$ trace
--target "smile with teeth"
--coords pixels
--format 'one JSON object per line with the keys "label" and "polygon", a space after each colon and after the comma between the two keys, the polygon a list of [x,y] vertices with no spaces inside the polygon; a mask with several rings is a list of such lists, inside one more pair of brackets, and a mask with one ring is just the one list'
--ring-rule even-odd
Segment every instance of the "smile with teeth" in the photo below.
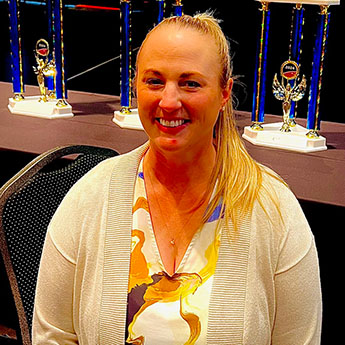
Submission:
{"label": "smile with teeth", "polygon": [[167,127],[171,127],[172,128],[180,126],[187,122],[188,121],[183,119],[173,120],[168,120],[161,118],[157,118],[158,122],[163,126]]}

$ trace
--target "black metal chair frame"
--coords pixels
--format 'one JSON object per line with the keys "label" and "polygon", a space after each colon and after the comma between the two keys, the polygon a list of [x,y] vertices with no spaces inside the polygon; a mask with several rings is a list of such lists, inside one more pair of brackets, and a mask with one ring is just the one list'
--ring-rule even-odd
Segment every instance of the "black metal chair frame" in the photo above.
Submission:
{"label": "black metal chair frame", "polygon": [[0,248],[3,260],[9,281],[17,312],[20,330],[20,335],[17,331],[17,337],[22,339],[22,344],[31,345],[31,329],[24,308],[21,293],[18,284],[17,277],[14,270],[10,252],[7,241],[6,234],[4,228],[3,219],[4,209],[6,204],[10,197],[19,191],[33,178],[44,168],[56,160],[69,155],[74,155],[87,154],[99,156],[110,157],[114,156],[118,154],[115,150],[103,148],[84,145],[72,145],[70,146],[57,147],[38,156],[28,164],[6,183],[0,188]]}

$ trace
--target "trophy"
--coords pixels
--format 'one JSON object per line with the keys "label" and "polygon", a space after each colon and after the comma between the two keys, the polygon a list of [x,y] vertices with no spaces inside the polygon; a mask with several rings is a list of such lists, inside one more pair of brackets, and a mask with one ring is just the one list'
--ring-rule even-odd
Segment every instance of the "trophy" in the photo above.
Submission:
{"label": "trophy", "polygon": [[[24,96],[23,66],[22,61],[22,49],[20,29],[20,0],[9,0],[10,24],[10,34],[12,65],[12,77],[14,96],[9,99],[8,108],[12,114],[25,115],[39,117],[48,119],[63,118],[68,118],[74,116],[72,112],[72,107],[66,102],[67,92],[65,84],[63,37],[63,19],[62,15],[63,9],[62,0],[57,0],[47,1],[47,6],[49,34],[49,41],[53,41],[53,48],[51,53],[50,51],[48,41],[44,39],[39,39],[36,44],[35,51],[36,65],[33,70],[37,77],[40,95],[38,96]],[[48,85],[48,92],[46,86],[46,85]]]}
{"label": "trophy", "polygon": [[281,84],[278,80],[277,74],[275,74],[272,87],[275,98],[283,102],[283,124],[279,131],[284,132],[291,132],[291,127],[297,126],[294,120],[290,120],[291,101],[296,102],[302,99],[305,94],[307,85],[306,78],[303,74],[302,81],[298,84],[297,84],[299,73],[299,65],[294,61],[288,60],[282,64],[280,73],[282,78]]}
{"label": "trophy", "polygon": [[37,76],[37,80],[39,85],[40,93],[41,95],[39,99],[40,102],[47,102],[48,100],[47,90],[45,85],[45,81],[46,77],[55,77],[56,73],[55,63],[54,60],[49,61],[48,57],[49,53],[49,45],[47,41],[43,39],[39,39],[36,44],[35,55],[37,66],[33,66],[34,71]]}
{"label": "trophy", "polygon": [[[132,109],[132,52],[131,41],[132,43],[131,34],[131,0],[120,0],[120,13],[121,23],[120,30],[121,36],[120,49],[121,53],[120,84],[120,103],[121,107],[119,111],[115,111],[112,121],[122,128],[144,130],[139,117],[138,109]],[[162,21],[164,16],[164,10],[165,4],[164,0],[157,0],[158,10],[158,22]],[[174,7],[174,14],[180,17],[183,13],[183,9],[182,0],[175,0]]]}
{"label": "trophy", "polygon": [[[252,124],[244,128],[243,138],[256,145],[275,147],[302,152],[310,152],[326,150],[326,139],[319,134],[320,126],[320,106],[322,79],[329,28],[330,16],[329,9],[330,5],[339,5],[341,0],[272,0],[268,1],[256,0],[262,4],[260,10],[262,14],[261,27],[258,43],[254,81],[253,105],[252,110]],[[266,87],[270,22],[273,3],[286,3],[293,4],[288,60],[282,64],[280,73],[282,78],[280,82],[276,74],[273,79],[273,96],[283,102],[283,123],[270,123],[264,124],[264,109],[266,97]],[[310,82],[306,128],[296,123],[297,105],[306,93],[307,84],[306,77],[299,78],[301,51],[301,45],[303,36],[304,14],[305,10],[304,5],[308,5],[310,10],[318,4],[318,22],[316,31]]]}
{"label": "trophy", "polygon": [[132,76],[131,78],[132,71],[131,60],[132,60],[131,37],[131,4],[130,0],[120,0],[120,35],[121,33],[120,50],[120,100],[121,110],[114,112],[113,122],[122,128],[143,129],[136,109],[132,109]]}
{"label": "trophy", "polygon": [[131,0],[120,0],[120,23],[121,21],[120,30],[121,35],[120,48],[121,63],[120,72],[120,101],[121,109],[114,112],[113,121],[115,123],[122,128],[143,130],[143,128],[139,117],[138,110],[132,108],[132,52],[131,41],[132,43],[131,34]]}

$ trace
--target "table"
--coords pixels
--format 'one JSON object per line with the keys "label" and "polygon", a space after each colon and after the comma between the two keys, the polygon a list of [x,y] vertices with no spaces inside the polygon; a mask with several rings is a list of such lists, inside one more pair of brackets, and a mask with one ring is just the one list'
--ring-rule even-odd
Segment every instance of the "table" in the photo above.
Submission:
{"label": "table", "polygon": [[[125,153],[142,144],[148,139],[144,131],[122,129],[112,122],[113,112],[120,109],[120,101],[118,96],[73,91],[69,91],[68,100],[72,106],[75,117],[68,119],[51,120],[11,114],[7,109],[8,98],[12,96],[12,87],[10,83],[0,82],[0,149],[39,154],[54,147],[69,144],[85,144],[113,148],[121,153]],[[245,146],[254,159],[276,171],[289,185],[299,199],[309,201],[345,207],[345,124],[323,121],[321,125],[321,134],[327,138],[328,151],[318,152],[306,154],[272,148],[257,146],[245,141]],[[243,128],[251,123],[251,116],[249,112],[237,110],[235,114],[239,132],[243,133]],[[38,95],[38,88],[34,86],[26,86],[25,95]],[[281,117],[270,115],[265,115],[265,122],[276,122],[281,121]],[[305,126],[305,119],[297,119],[298,124]]]}

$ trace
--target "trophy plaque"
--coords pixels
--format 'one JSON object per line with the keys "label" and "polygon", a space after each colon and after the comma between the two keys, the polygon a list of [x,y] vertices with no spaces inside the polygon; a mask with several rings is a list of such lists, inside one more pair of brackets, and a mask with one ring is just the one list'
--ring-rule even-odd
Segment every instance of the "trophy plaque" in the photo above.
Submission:
{"label": "trophy plaque", "polygon": [[[310,152],[326,150],[326,139],[319,134],[320,126],[320,105],[323,69],[329,29],[330,15],[329,9],[330,5],[339,5],[341,0],[277,0],[267,1],[255,0],[261,3],[262,20],[257,53],[255,73],[252,115],[252,125],[244,128],[243,138],[256,145],[272,147],[303,152]],[[273,97],[282,102],[283,122],[264,124],[264,106],[270,92],[266,92],[268,49],[271,12],[273,3],[285,3],[293,6],[288,60],[281,65],[281,82],[275,74],[272,85]],[[299,76],[301,65],[301,44],[303,36],[304,14],[305,6],[311,11],[317,11],[318,21],[313,54],[311,77]],[[307,121],[306,128],[296,124],[297,104],[305,95],[309,86]]]}

